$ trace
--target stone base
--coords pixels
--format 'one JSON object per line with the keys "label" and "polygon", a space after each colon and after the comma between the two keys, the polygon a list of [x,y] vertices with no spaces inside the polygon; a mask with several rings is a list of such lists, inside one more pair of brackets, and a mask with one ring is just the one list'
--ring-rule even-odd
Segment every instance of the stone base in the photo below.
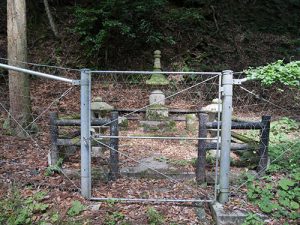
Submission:
{"label": "stone base", "polygon": [[[213,218],[215,221],[217,225],[242,225],[247,216],[247,213],[240,210],[235,210],[231,212],[226,211],[225,213],[223,206],[223,205],[217,202],[213,203],[211,203],[209,204],[212,214]],[[262,215],[257,215],[259,216],[263,219],[265,219],[267,218]]]}
{"label": "stone base", "polygon": [[174,131],[176,129],[176,125],[175,121],[167,120],[163,120],[165,121],[140,121],[140,124],[143,128],[144,132],[151,132],[155,131],[164,132]]}
{"label": "stone base", "polygon": [[168,109],[168,108],[159,104],[149,106],[146,110],[146,119],[149,120],[155,120],[153,121],[160,120],[167,120],[169,116]]}

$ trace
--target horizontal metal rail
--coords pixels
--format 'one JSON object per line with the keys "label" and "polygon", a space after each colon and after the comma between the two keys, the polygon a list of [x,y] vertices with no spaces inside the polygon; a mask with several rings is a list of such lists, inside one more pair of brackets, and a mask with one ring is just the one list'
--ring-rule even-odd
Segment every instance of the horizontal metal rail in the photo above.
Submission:
{"label": "horizontal metal rail", "polygon": [[106,136],[98,135],[92,138],[95,138],[93,139],[106,138],[110,138],[127,139],[150,139],[167,140],[218,140],[218,138],[207,138],[189,137],[172,137],[164,136],[166,137],[156,136]]}
{"label": "horizontal metal rail", "polygon": [[[203,113],[207,113],[207,111],[201,110],[193,110],[177,109],[170,109],[168,110],[169,114],[186,114]],[[146,109],[140,109],[142,110],[136,109],[117,109],[115,110],[121,113],[128,113],[132,112],[141,113],[145,113],[146,111]]]}
{"label": "horizontal metal rail", "polygon": [[0,62],[0,67],[8,70],[12,70],[24,73],[30,74],[36,76],[47,78],[49,79],[61,81],[73,84],[74,85],[78,85],[80,84],[79,80],[75,80],[67,78],[57,76],[44,73],[31,70],[17,67],[5,64],[1,64]]}
{"label": "horizontal metal rail", "polygon": [[220,72],[190,72],[172,71],[91,71],[92,74],[145,74],[143,75],[149,74],[147,75],[156,74],[174,74],[178,75],[178,74],[182,75],[187,74],[204,75],[222,75],[222,73]]}
{"label": "horizontal metal rail", "polygon": [[[80,126],[81,124],[80,119],[62,119],[54,121],[54,125],[61,126]],[[107,125],[111,123],[111,120],[107,119],[93,119],[95,120],[91,120],[91,126],[100,126]]]}
{"label": "horizontal metal rail", "polygon": [[[231,151],[246,150],[256,150],[259,148],[252,145],[240,143],[231,143]],[[210,150],[217,149],[217,143],[207,143],[205,147],[206,150]]]}
{"label": "horizontal metal rail", "polygon": [[[263,126],[261,122],[232,122],[231,127],[231,129],[262,129],[263,127]],[[222,128],[222,123],[221,121],[218,126],[218,123],[219,122],[209,122],[205,124],[208,129],[217,129],[218,127]]]}
{"label": "horizontal metal rail", "polygon": [[162,203],[166,202],[175,203],[191,203],[208,202],[214,202],[214,200],[208,200],[210,199],[205,200],[197,199],[151,199],[135,198],[137,199],[131,198],[103,198],[93,197],[89,199],[92,201],[111,201],[136,202],[157,202]]}

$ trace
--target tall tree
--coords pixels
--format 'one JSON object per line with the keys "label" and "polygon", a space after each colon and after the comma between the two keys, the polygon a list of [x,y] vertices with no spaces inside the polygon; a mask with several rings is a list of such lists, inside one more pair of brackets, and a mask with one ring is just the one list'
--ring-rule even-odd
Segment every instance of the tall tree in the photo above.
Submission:
{"label": "tall tree", "polygon": [[[8,54],[9,64],[14,66],[23,67],[26,66],[20,62],[27,62],[27,38],[26,7],[26,0],[7,0],[7,27],[8,49]],[[10,121],[10,125],[12,129],[17,135],[23,137],[27,135],[20,126],[25,127],[31,119],[31,111],[30,92],[29,75],[22,73],[14,71],[9,71],[9,86],[10,108],[10,112],[11,116]]]}

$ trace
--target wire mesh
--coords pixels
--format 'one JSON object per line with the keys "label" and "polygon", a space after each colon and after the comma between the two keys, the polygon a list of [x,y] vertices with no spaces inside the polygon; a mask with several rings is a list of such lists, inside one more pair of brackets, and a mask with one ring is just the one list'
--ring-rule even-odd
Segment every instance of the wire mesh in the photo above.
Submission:
{"label": "wire mesh", "polygon": [[[238,199],[242,200],[246,205],[248,202],[244,193],[247,189],[247,185],[255,181],[247,178],[253,176],[258,180],[266,174],[269,174],[275,171],[282,171],[289,170],[299,162],[299,133],[299,117],[300,107],[299,102],[300,92],[298,88],[286,87],[278,85],[267,87],[263,86],[257,81],[249,81],[241,85],[234,86],[233,113],[235,121],[254,121],[261,122],[269,116],[271,116],[271,123],[263,123],[262,128],[267,128],[269,133],[267,137],[262,129],[258,129],[253,126],[248,129],[240,130],[232,129],[232,141],[236,143],[247,143],[248,149],[236,151],[232,151],[232,162],[231,169],[236,173],[241,174],[239,180],[232,184],[231,193],[231,200],[234,201]],[[274,177],[274,182],[279,178]],[[285,178],[289,177],[286,173]],[[269,138],[267,143],[266,138]]]}
{"label": "wire mesh", "polygon": [[[8,71],[0,69],[0,111],[1,125],[0,129],[1,147],[1,180],[6,183],[14,183],[22,186],[47,187],[51,188],[75,191],[80,190],[80,176],[74,179],[64,172],[65,165],[61,168],[57,165],[48,165],[48,155],[52,147],[50,135],[51,126],[49,123],[49,112],[54,111],[60,114],[75,114],[71,107],[79,109],[79,104],[78,97],[80,89],[66,83],[35,77],[31,77],[29,86],[30,92],[30,96],[18,95],[21,97],[30,97],[30,105],[26,105],[22,102],[18,103],[23,107],[27,107],[31,108],[30,122],[22,124],[18,121],[18,117],[13,116],[10,111],[9,92],[9,86]],[[30,65],[23,63],[22,67],[31,69],[35,71],[68,77],[72,79],[77,77],[76,71],[70,71],[60,68],[50,68],[36,64]],[[13,123],[25,134],[25,138],[20,138],[20,131],[14,132],[11,127]],[[0,63],[6,63],[6,60],[1,58]],[[63,157],[64,149],[60,149],[62,154],[59,157]],[[63,175],[59,177],[58,173]]]}
{"label": "wire mesh", "polygon": [[[167,120],[171,124],[165,124],[157,129],[147,129],[143,124],[147,119],[147,110],[153,105],[148,103],[151,91],[159,89],[166,95],[164,101],[169,109],[198,110],[210,103],[215,98],[220,98],[219,91],[219,73],[199,74],[176,74],[176,72],[166,72],[171,85],[154,87],[145,84],[153,72],[138,73],[107,72],[103,71],[99,74],[92,74],[92,98],[101,97],[103,101],[110,104],[121,112],[126,108],[128,112],[119,116],[129,118],[127,127],[120,127],[119,135],[112,138],[118,138],[119,144],[118,149],[113,149],[109,144],[109,133],[108,129],[92,136],[91,140],[102,145],[100,156],[92,158],[92,200],[109,200],[149,202],[153,201],[162,202],[207,202],[214,201],[216,197],[214,188],[216,168],[214,159],[207,167],[210,185],[205,188],[200,187],[195,180],[195,166],[197,155],[198,137],[198,124],[196,120],[192,131],[186,130],[186,120],[185,115],[169,116]],[[109,173],[110,169],[109,162],[109,150],[119,152],[121,177],[115,181],[110,180]],[[218,137],[207,137],[207,142],[216,141]],[[100,149],[94,147],[91,151]],[[176,80],[171,80],[176,76]]]}

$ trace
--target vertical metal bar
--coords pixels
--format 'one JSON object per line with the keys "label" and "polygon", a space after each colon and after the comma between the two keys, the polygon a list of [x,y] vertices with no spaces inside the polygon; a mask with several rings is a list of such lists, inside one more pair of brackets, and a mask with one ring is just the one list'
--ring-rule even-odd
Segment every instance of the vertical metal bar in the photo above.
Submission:
{"label": "vertical metal bar", "polygon": [[217,138],[218,138],[217,142],[217,146],[216,151],[217,149],[215,168],[215,178],[214,197],[214,201],[217,201],[218,193],[219,189],[218,184],[219,172],[219,168],[220,150],[220,143],[221,139],[220,137],[221,129],[220,125],[221,119],[221,109],[222,101],[221,97],[222,79],[222,75],[219,75],[218,78],[218,84],[219,88],[218,93],[218,98],[219,102],[218,105],[217,124]]}
{"label": "vertical metal bar", "polygon": [[[118,138],[110,138],[110,176],[109,176],[111,180],[116,180],[119,176],[119,154],[118,150],[119,140]],[[111,115],[111,119],[112,121],[110,127],[110,135],[113,136],[118,136],[119,132],[118,123],[118,111],[112,111]]]}
{"label": "vertical metal bar", "polygon": [[56,164],[59,157],[58,147],[57,143],[58,137],[58,127],[56,124],[57,118],[58,120],[58,116],[57,112],[50,112],[49,117],[50,115],[50,127],[51,143],[51,147],[49,157],[50,165],[54,165]]}
{"label": "vertical metal bar", "polygon": [[[198,154],[196,170],[196,179],[197,183],[204,183],[206,180],[206,174],[205,170],[206,162],[206,140],[204,139],[199,139],[198,142]],[[208,115],[204,113],[200,113],[199,116],[199,129],[198,134],[199,138],[207,138],[207,131],[206,124],[208,121]]]}
{"label": "vertical metal bar", "polygon": [[90,78],[90,71],[84,68],[81,72],[81,128],[81,193],[84,198],[90,199],[91,195],[91,187],[90,154],[90,89],[91,85]]}
{"label": "vertical metal bar", "polygon": [[258,153],[258,154],[260,158],[259,163],[257,170],[257,171],[260,175],[262,173],[266,170],[268,163],[268,150],[269,140],[270,126],[271,116],[262,116],[262,126],[260,140],[260,147]]}
{"label": "vertical metal bar", "polygon": [[220,171],[220,182],[219,180],[220,190],[219,197],[218,201],[222,204],[228,201],[229,195],[229,182],[230,160],[231,136],[232,105],[233,85],[233,71],[227,70],[222,72],[222,85],[223,97],[222,104],[223,102],[222,111],[222,117],[221,140],[221,148]]}

